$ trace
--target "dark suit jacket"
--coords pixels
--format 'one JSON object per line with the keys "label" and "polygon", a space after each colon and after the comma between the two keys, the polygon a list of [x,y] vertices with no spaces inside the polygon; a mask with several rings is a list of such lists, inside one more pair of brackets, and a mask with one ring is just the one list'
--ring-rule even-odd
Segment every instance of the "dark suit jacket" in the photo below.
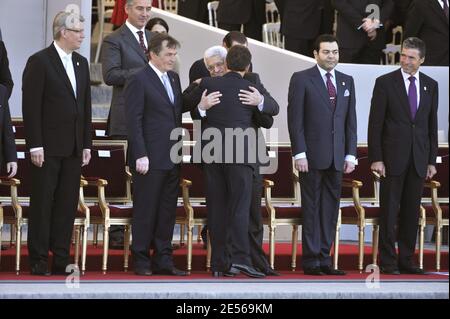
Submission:
{"label": "dark suit jacket", "polygon": [[129,77],[124,92],[125,101],[127,106],[126,111],[126,116],[128,139],[130,147],[130,166],[134,168],[137,159],[147,156],[149,159],[151,169],[167,170],[173,168],[174,164],[170,157],[170,152],[171,148],[178,140],[170,140],[171,131],[181,127],[182,119],[182,113],[184,112],[180,81],[177,73],[169,71],[168,74],[174,95],[174,104],[171,103],[163,84],[153,69],[148,65]]}
{"label": "dark suit jacket", "polygon": [[356,156],[357,142],[357,123],[355,107],[355,95],[354,82],[352,77],[335,70],[337,90],[337,102],[335,111],[333,113],[326,86],[316,65],[309,69],[296,73],[291,77],[288,99],[288,125],[293,156],[306,151],[309,167],[315,169],[327,169],[332,165],[338,172],[343,170],[345,155],[351,155]]}
{"label": "dark suit jacket", "polygon": [[449,66],[449,21],[442,8],[436,0],[417,0],[412,2],[406,18],[404,33],[404,38],[411,37],[417,37],[423,40],[426,44],[426,56],[424,65]]}
{"label": "dark suit jacket", "polygon": [[420,88],[420,102],[415,120],[411,119],[408,97],[400,69],[377,78],[372,98],[369,120],[368,138],[369,158],[371,162],[384,161],[387,175],[401,175],[409,165],[411,151],[414,164],[419,176],[425,177],[428,165],[435,165],[438,147],[437,134],[438,83],[423,73],[419,74]]}
{"label": "dark suit jacket", "polygon": [[179,0],[178,3],[178,14],[185,17],[201,22],[208,24],[209,20],[207,6],[210,0]]}
{"label": "dark suit jacket", "polygon": [[321,29],[322,15],[324,7],[324,0],[285,0],[284,5],[284,11],[282,23],[282,35],[296,39],[315,39],[319,34]]}
{"label": "dark suit jacket", "polygon": [[8,93],[7,89],[4,85],[0,84],[0,130],[1,128],[0,137],[0,164],[8,163],[17,161],[17,156],[14,135],[12,128],[10,113],[8,103]]}
{"label": "dark suit jacket", "polygon": [[[108,85],[113,86],[113,92],[110,111],[108,119],[107,132],[108,135],[119,135],[126,136],[127,132],[125,117],[125,108],[123,90],[127,78],[133,73],[137,71],[148,63],[148,59],[141,48],[138,42],[128,27],[124,24],[111,34],[104,38],[101,60],[103,76],[104,82]],[[146,29],[145,34],[148,43],[151,37],[151,32]]]}
{"label": "dark suit jacket", "polygon": [[[373,4],[378,5],[380,9],[380,20],[383,25],[389,19],[394,7],[393,0],[333,0],[332,3],[338,12],[337,27],[336,35],[339,40],[339,46],[343,48],[361,48],[369,41],[366,33],[362,28],[358,30],[358,27],[363,23],[362,19],[368,16],[371,13],[366,13],[366,9],[368,5]],[[385,35],[383,29],[380,29],[377,35],[376,42],[377,47],[381,48],[385,48]]]}
{"label": "dark suit jacket", "polygon": [[82,150],[91,148],[91,94],[89,68],[87,60],[77,52],[73,52],[72,56],[77,86],[77,96],[75,97],[71,84],[55,47],[52,43],[48,48],[38,52],[28,59],[23,75],[22,86],[22,110],[27,148],[44,147],[45,156],[70,156],[74,154],[74,150],[77,155],[81,156]]}
{"label": "dark suit jacket", "polygon": [[0,84],[4,85],[7,89],[8,93],[8,99],[11,95],[14,83],[13,82],[9,67],[9,63],[7,55],[7,52],[4,44],[1,40],[0,43]]}
{"label": "dark suit jacket", "polygon": [[[206,112],[206,120],[204,125],[204,129],[215,128],[221,132],[222,146],[221,158],[218,163],[226,163],[230,150],[226,148],[226,138],[230,136],[226,129],[239,129],[245,130],[250,129],[254,129],[253,120],[254,113],[257,112],[256,108],[243,105],[240,101],[238,95],[241,89],[248,89],[249,86],[256,86],[259,91],[261,88],[247,80],[243,79],[238,73],[230,72],[221,77],[204,78],[199,87],[201,93],[206,89],[208,92],[221,91],[222,93],[221,102]],[[251,143],[251,140],[244,139],[243,143],[243,148],[241,149],[236,139],[234,139],[233,146],[233,159],[232,163],[247,164],[256,168],[257,151],[257,143]],[[236,154],[241,154],[244,156],[239,160]],[[209,144],[209,141],[204,141],[203,145]],[[253,161],[251,155],[253,151],[254,158]]]}
{"label": "dark suit jacket", "polygon": [[219,23],[230,24],[245,24],[251,20],[249,19],[254,19],[259,24],[265,23],[265,0],[220,0],[217,12],[217,20]]}

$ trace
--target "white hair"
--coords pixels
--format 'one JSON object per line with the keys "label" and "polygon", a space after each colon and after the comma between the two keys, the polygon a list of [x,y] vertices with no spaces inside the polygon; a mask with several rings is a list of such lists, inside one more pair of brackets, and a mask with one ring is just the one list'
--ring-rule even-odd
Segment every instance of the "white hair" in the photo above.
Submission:
{"label": "white hair", "polygon": [[224,47],[220,46],[214,46],[207,49],[204,54],[204,60],[206,65],[206,59],[217,56],[224,60],[225,60],[227,55],[227,51]]}

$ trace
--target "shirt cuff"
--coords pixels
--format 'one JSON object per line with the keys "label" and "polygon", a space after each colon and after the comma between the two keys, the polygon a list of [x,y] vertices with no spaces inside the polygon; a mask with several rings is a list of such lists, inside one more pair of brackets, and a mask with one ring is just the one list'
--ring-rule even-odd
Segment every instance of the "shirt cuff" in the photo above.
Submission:
{"label": "shirt cuff", "polygon": [[34,147],[36,148],[31,148],[30,151],[30,153],[33,152],[41,150],[43,150],[43,147]]}
{"label": "shirt cuff", "polygon": [[203,117],[201,118],[206,117],[206,111],[201,109],[198,105],[198,109],[200,116]]}
{"label": "shirt cuff", "polygon": [[303,153],[300,153],[294,156],[294,160],[302,159],[306,159],[306,152],[301,152]]}
{"label": "shirt cuff", "polygon": [[354,164],[355,165],[357,165],[357,161],[355,156],[351,155],[346,155],[345,157],[345,161],[347,161]]}
{"label": "shirt cuff", "polygon": [[264,107],[264,96],[262,96],[262,100],[260,104],[258,106],[259,111],[262,112]]}

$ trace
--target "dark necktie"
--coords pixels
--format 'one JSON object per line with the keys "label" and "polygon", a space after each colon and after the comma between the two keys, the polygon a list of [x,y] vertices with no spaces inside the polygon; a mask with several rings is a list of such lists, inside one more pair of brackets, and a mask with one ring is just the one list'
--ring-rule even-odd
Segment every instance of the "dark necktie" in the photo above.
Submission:
{"label": "dark necktie", "polygon": [[139,42],[140,46],[142,49],[145,55],[146,54],[148,53],[147,48],[144,41],[143,35],[143,31],[137,31],[137,33],[139,37]]}
{"label": "dark necktie", "polygon": [[443,0],[443,6],[444,12],[447,18],[448,20],[449,18],[449,9],[448,5],[447,0]]}
{"label": "dark necktie", "polygon": [[412,76],[409,78],[410,83],[408,91],[408,96],[410,107],[411,116],[414,121],[416,115],[417,109],[417,89],[415,83],[416,78]]}
{"label": "dark necktie", "polygon": [[331,105],[332,106],[332,110],[334,111],[336,106],[336,89],[331,80],[331,73],[326,73],[327,81],[326,83]]}

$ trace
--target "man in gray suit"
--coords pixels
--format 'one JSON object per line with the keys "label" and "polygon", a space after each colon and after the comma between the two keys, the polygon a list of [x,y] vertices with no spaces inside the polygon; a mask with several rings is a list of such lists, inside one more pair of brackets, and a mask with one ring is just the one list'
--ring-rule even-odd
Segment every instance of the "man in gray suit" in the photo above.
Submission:
{"label": "man in gray suit", "polygon": [[128,15],[127,21],[119,28],[104,39],[101,59],[104,82],[108,85],[113,86],[113,93],[110,111],[108,116],[107,133],[110,136],[126,140],[127,134],[125,119],[125,110],[123,93],[123,89],[126,81],[132,73],[148,64],[147,49],[151,33],[144,28],[150,17],[150,13],[152,6],[152,0],[127,0],[125,6],[125,10]]}
{"label": "man in gray suit", "polygon": [[338,215],[342,178],[342,173],[350,173],[354,170],[357,145],[357,138],[354,83],[353,78],[335,70],[339,57],[338,43],[335,36],[325,34],[318,37],[314,46],[314,55],[318,65],[294,74],[291,79],[288,100],[288,124],[292,150],[295,161],[295,167],[300,173],[300,183],[302,199],[302,210],[304,218],[302,237],[303,247],[303,257],[302,261],[304,273],[308,275],[345,275],[345,272],[331,267],[330,251],[335,233]]}

